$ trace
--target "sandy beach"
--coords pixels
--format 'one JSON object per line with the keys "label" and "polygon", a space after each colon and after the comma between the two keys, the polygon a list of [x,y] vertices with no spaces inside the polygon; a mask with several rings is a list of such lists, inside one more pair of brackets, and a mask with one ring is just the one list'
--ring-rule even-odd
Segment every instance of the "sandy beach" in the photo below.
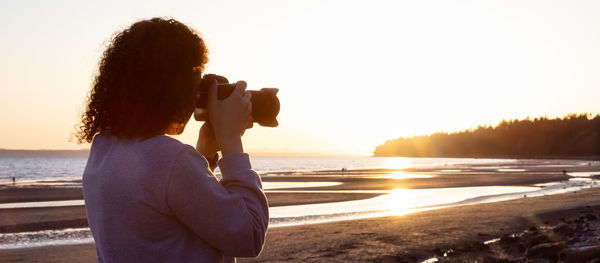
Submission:
{"label": "sandy beach", "polygon": [[[264,250],[259,257],[254,259],[242,258],[239,262],[346,262],[350,261],[371,262],[415,262],[437,256],[444,260],[443,253],[450,250],[461,251],[460,258],[447,257],[448,262],[466,260],[473,262],[481,260],[493,252],[482,248],[483,242],[506,235],[515,234],[534,227],[539,228],[554,226],[560,223],[561,219],[590,214],[600,217],[600,188],[573,193],[508,201],[495,203],[465,206],[424,212],[401,216],[356,220],[301,226],[276,228],[269,230]],[[0,262],[95,262],[95,248],[93,244],[58,246],[8,250],[0,250]],[[565,242],[569,240],[556,240]]]}
{"label": "sandy beach", "polygon": [[[459,251],[468,247],[476,247],[462,253],[473,252],[472,258],[468,255],[463,255],[469,260],[482,260],[485,256],[478,255],[476,249],[487,240],[521,232],[532,227],[540,228],[558,224],[560,218],[579,217],[581,211],[592,210],[596,216],[600,216],[600,189],[595,189],[574,193],[523,199],[494,203],[456,207],[399,216],[346,221],[285,228],[270,229],[263,253],[257,259],[245,259],[241,262],[271,262],[278,261],[301,262],[414,262],[438,256],[450,250]],[[596,237],[600,236],[598,231]]]}
{"label": "sandy beach", "polygon": [[[439,262],[505,262],[547,257],[544,251],[534,254],[536,245],[556,245],[553,249],[563,254],[549,255],[583,259],[577,249],[588,247],[583,256],[585,262],[586,253],[596,256],[595,248],[600,248],[600,188],[595,188],[568,193],[481,204],[465,205],[403,215],[338,221],[326,223],[270,228],[264,250],[258,258],[239,258],[240,262],[418,262],[436,257]],[[517,171],[500,175],[490,170],[480,169],[476,171],[446,172],[444,176],[422,177],[418,174],[436,174],[432,169],[421,168],[406,170],[363,170],[346,172],[343,177],[338,171],[312,172],[308,174],[263,174],[263,182],[332,182],[337,184],[328,186],[269,190],[267,194],[271,208],[293,205],[338,202],[373,198],[393,189],[420,189],[475,186],[527,186],[567,180],[571,177],[558,168],[530,168],[526,173]],[[58,207],[6,208],[0,210],[0,233],[87,227],[84,206],[62,206]],[[11,249],[0,249],[0,262],[92,262],[96,260],[94,244],[73,244]],[[15,186],[3,185],[0,189],[0,203],[81,199],[81,188],[77,187],[77,182],[64,184]],[[568,235],[551,235],[547,233],[566,225],[572,234]],[[414,174],[413,178],[393,179],[399,174]],[[519,240],[529,240],[534,233],[535,239],[545,241],[538,244]],[[598,171],[600,167],[583,167],[577,171]]]}
{"label": "sandy beach", "polygon": [[[263,176],[263,182],[290,182],[295,183],[318,182],[334,182],[340,184],[332,186],[299,188],[293,188],[294,193],[286,192],[286,188],[276,190],[285,192],[269,191],[266,194],[270,207],[336,202],[365,199],[381,195],[383,193],[371,193],[367,191],[381,191],[397,189],[418,189],[456,187],[503,185],[530,185],[565,180],[569,177],[559,172],[530,175],[518,173],[506,175],[500,177],[493,173],[481,172],[473,175],[467,174],[452,174],[441,177],[397,179],[391,179],[383,176],[399,172],[395,170],[360,170],[350,172],[360,176],[349,176],[343,177],[335,172],[326,171],[322,172],[311,172],[311,176],[297,176],[292,175],[278,176]],[[0,225],[0,233],[35,231],[53,229],[83,227],[87,226],[85,208],[81,206],[25,208],[10,208],[1,210]],[[83,200],[83,195],[79,180],[69,181],[50,182],[37,182],[15,186],[5,185],[0,188],[0,204],[9,203],[78,200]],[[346,192],[346,190],[368,192]],[[413,170],[401,172],[418,172]]]}

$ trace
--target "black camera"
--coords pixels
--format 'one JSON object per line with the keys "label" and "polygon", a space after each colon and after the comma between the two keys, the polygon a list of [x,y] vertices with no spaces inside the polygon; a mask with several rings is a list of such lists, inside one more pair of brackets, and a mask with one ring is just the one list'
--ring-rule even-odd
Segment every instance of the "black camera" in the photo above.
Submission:
{"label": "black camera", "polygon": [[[272,127],[278,126],[278,122],[276,119],[280,109],[280,104],[277,96],[278,90],[277,88],[263,88],[260,90],[250,90],[252,107],[252,113],[253,121],[261,126]],[[211,78],[217,80],[217,98],[220,100],[224,99],[230,96],[235,88],[235,83],[230,84],[226,77],[214,74],[206,74],[202,80],[199,89],[199,96],[194,113],[195,120],[200,121],[204,121],[208,120],[207,104],[208,98],[208,89]]]}

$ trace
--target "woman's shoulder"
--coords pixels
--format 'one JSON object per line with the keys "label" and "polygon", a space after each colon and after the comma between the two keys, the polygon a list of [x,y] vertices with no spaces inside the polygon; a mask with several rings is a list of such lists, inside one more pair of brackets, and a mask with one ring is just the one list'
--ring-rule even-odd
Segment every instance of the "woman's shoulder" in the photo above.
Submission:
{"label": "woman's shoulder", "polygon": [[147,144],[148,152],[156,151],[158,155],[159,154],[168,156],[176,161],[188,161],[191,159],[204,160],[201,154],[197,152],[195,148],[190,145],[185,144],[174,138],[167,136],[157,136],[148,139],[141,143]]}
{"label": "woman's shoulder", "polygon": [[162,135],[161,136],[157,136],[149,138],[144,140],[140,140],[141,145],[142,144],[146,144],[150,146],[158,147],[162,147],[177,148],[182,149],[189,145],[185,144],[174,138],[168,136]]}
{"label": "woman's shoulder", "polygon": [[[188,168],[195,171],[208,170],[205,158],[190,145],[183,143],[176,139],[168,136],[157,136],[143,140],[137,139],[127,139],[114,136],[98,135],[94,139],[90,153],[90,159],[94,163],[116,163],[122,165],[127,166],[129,170],[136,169],[144,170],[145,178],[153,177],[147,174],[152,174],[156,175],[156,179],[162,180],[163,176],[174,172],[181,168]],[[103,162],[103,160],[111,160],[108,162]]]}
{"label": "woman's shoulder", "polygon": [[132,139],[109,135],[99,134],[94,139],[92,146],[92,152],[94,152],[95,148],[100,151],[108,150],[114,152],[126,153],[133,154],[138,156],[142,155],[148,157],[152,156],[165,159],[173,159],[185,151],[188,155],[191,152],[195,152],[195,150],[192,146],[185,144],[174,138],[167,136],[157,136],[146,139]]}

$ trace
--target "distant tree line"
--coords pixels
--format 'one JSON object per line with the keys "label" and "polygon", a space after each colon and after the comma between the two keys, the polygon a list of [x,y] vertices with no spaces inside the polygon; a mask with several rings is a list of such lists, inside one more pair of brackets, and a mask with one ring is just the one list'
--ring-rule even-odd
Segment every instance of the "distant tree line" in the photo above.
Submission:
{"label": "distant tree line", "polygon": [[426,136],[418,136],[388,140],[384,144],[377,146],[374,152],[375,156],[435,157],[518,157],[523,158],[530,157],[534,158],[551,157],[563,158],[576,157],[591,157],[596,158],[600,157],[600,115],[580,114],[571,114],[561,118],[554,118],[540,117],[532,120],[528,118],[523,120],[504,120],[495,126],[480,126],[475,129],[452,133],[445,133],[441,132]]}

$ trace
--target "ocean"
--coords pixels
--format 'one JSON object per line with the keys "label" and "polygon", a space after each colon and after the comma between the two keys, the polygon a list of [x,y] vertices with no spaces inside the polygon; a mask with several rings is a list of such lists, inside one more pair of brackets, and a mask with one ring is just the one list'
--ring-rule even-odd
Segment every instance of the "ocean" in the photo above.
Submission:
{"label": "ocean", "polygon": [[[488,159],[466,158],[417,158],[395,157],[267,157],[251,157],[252,168],[259,173],[314,171],[351,169],[401,169],[413,167],[424,166],[456,165],[467,164],[475,165],[480,164],[508,164],[521,161],[516,159]],[[11,181],[13,177],[18,181],[55,180],[66,179],[81,179],[88,157],[63,157],[59,156],[53,157],[42,156],[22,157],[11,157],[1,156],[0,161],[0,182]]]}

